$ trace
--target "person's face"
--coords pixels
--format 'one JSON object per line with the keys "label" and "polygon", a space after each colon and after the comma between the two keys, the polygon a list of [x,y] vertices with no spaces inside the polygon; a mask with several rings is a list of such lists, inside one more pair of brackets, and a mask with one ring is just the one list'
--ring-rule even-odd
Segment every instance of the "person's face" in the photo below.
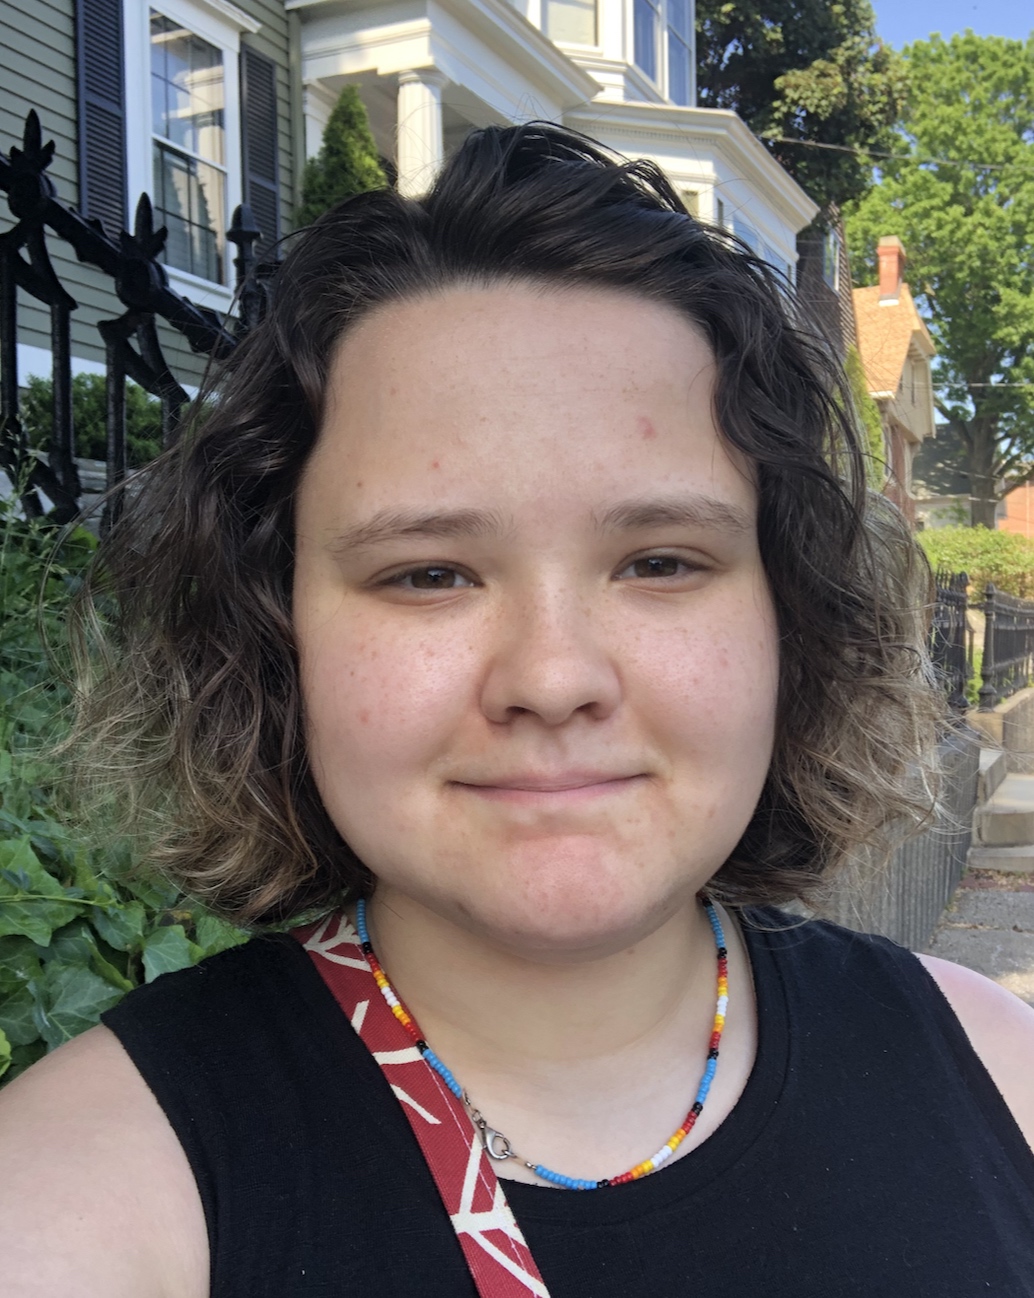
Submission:
{"label": "person's face", "polygon": [[720,438],[712,417],[713,361],[705,341],[674,309],[614,292],[464,287],[381,309],[347,334],[332,365],[324,426],[299,486],[293,606],[312,768],[321,796],[340,833],[389,893],[396,892],[500,946],[554,959],[620,949],[655,929],[689,901],[729,855],[753,815],[772,754],[778,673],[777,628],[755,532],[756,492],[749,468]]}

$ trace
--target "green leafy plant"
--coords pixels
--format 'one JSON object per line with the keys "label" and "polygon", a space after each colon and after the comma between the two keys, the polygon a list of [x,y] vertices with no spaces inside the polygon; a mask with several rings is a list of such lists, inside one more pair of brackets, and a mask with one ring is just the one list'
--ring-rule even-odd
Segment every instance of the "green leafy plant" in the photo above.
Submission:
{"label": "green leafy plant", "polygon": [[[106,381],[103,375],[81,373],[72,378],[72,408],[77,456],[104,461],[107,457],[106,408]],[[127,382],[125,391],[126,409],[126,449],[130,467],[139,467],[156,457],[162,448],[161,403],[135,383]],[[53,425],[53,384],[51,379],[32,375],[27,382],[21,404],[21,418],[30,446],[45,451],[49,447]]]}
{"label": "green leafy plant", "polygon": [[366,110],[357,88],[350,85],[344,88],[326,125],[320,152],[306,163],[302,186],[302,197],[297,214],[298,225],[307,225],[347,198],[367,191],[386,187],[388,182],[377,151]]}
{"label": "green leafy plant", "polygon": [[883,487],[886,476],[886,451],[882,421],[878,405],[869,392],[860,355],[856,347],[850,346],[845,361],[845,370],[850,386],[855,408],[861,420],[866,438],[866,475],[871,487],[878,491]]}
{"label": "green leafy plant", "polygon": [[993,531],[984,527],[959,527],[930,528],[919,533],[917,538],[934,569],[968,573],[971,595],[980,599],[988,582],[1004,593],[1023,598],[1034,598],[1034,541],[1015,533]]}
{"label": "green leafy plant", "polygon": [[90,846],[76,828],[63,772],[49,751],[60,734],[70,694],[62,678],[61,623],[96,543],[82,528],[66,537],[55,558],[53,529],[38,521],[18,518],[14,501],[0,502],[0,1074],[5,1082],[46,1053],[92,1025],[132,987],[245,940],[247,935],[184,900],[170,884],[134,870],[127,842]]}

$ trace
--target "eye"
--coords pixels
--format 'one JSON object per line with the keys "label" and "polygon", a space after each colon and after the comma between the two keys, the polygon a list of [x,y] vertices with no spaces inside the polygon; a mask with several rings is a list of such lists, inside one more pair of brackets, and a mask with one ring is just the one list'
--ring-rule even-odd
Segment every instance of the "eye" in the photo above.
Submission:
{"label": "eye", "polygon": [[447,591],[475,585],[472,579],[456,569],[445,565],[427,565],[397,573],[386,579],[384,585],[404,590],[423,591]]}
{"label": "eye", "polygon": [[703,565],[691,562],[671,554],[653,554],[639,557],[628,563],[625,568],[616,574],[618,579],[657,580],[668,580],[684,578],[702,570]]}

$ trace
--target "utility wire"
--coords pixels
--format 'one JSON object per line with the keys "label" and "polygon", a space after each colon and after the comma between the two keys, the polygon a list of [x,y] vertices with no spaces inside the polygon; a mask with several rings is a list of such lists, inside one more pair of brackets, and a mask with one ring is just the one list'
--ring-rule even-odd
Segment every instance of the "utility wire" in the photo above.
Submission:
{"label": "utility wire", "polygon": [[833,144],[781,136],[762,136],[761,138],[770,142],[833,151],[874,158],[880,158],[926,165],[938,165],[968,167],[983,170],[1006,170],[1023,162],[998,164],[977,162],[971,160],[949,159],[918,156],[858,147]]}

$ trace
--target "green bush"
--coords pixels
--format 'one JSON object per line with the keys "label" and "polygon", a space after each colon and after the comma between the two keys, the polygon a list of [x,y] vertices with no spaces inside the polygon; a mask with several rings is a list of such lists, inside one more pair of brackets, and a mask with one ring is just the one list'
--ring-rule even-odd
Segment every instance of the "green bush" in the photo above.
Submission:
{"label": "green bush", "polygon": [[356,86],[349,85],[344,88],[326,126],[320,152],[306,163],[303,176],[301,201],[297,213],[297,223],[301,226],[310,224],[321,215],[346,199],[360,193],[386,187],[387,181],[370,128],[367,112]]}
{"label": "green bush", "polygon": [[968,573],[972,596],[981,598],[988,581],[1004,593],[1024,598],[1034,598],[1034,542],[1018,534],[991,530],[984,527],[956,526],[924,530],[917,535],[933,569]]}
{"label": "green bush", "polygon": [[18,518],[10,502],[0,505],[0,1074],[7,1081],[46,1052],[91,1026],[133,986],[242,941],[247,936],[185,900],[165,882],[132,870],[128,843],[88,846],[75,829],[62,770],[48,752],[61,729],[70,696],[62,678],[61,623],[96,542],[84,529],[71,534],[53,559],[54,532],[39,522]]}
{"label": "green bush", "polygon": [[[84,373],[72,377],[72,406],[77,455],[83,458],[107,460],[106,421],[106,384],[104,376]],[[139,467],[156,457],[161,450],[162,436],[160,402],[135,383],[126,382],[126,430],[127,456],[130,467]],[[52,379],[33,376],[27,382],[21,405],[21,419],[30,445],[44,451],[49,448],[53,425],[52,411],[53,389]]]}

